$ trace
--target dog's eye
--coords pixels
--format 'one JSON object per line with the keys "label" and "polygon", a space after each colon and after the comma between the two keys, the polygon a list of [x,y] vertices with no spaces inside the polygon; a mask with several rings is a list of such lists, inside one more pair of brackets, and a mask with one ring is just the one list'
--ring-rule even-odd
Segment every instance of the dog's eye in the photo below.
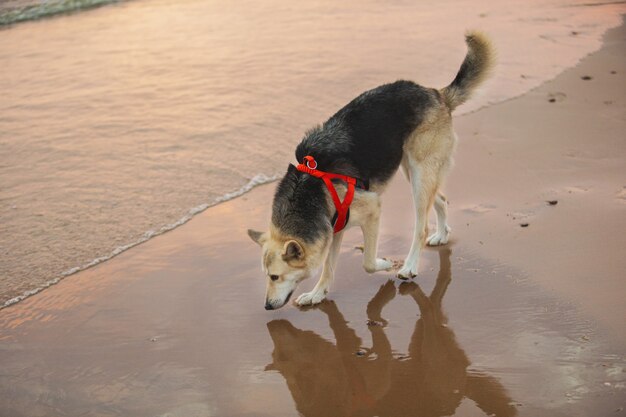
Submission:
{"label": "dog's eye", "polygon": [[277,275],[270,275],[270,279],[273,281],[274,281],[278,280],[279,276]]}

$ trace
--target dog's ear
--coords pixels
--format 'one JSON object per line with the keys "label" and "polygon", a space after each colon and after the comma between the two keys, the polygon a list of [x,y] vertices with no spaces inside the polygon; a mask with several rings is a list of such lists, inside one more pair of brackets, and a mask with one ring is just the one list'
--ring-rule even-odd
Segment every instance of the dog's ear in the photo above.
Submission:
{"label": "dog's ear", "polygon": [[250,229],[248,229],[247,232],[251,239],[255,242],[261,246],[263,245],[267,238],[266,233],[261,232]]}
{"label": "dog's ear", "polygon": [[297,241],[293,240],[290,240],[285,243],[282,255],[282,259],[287,262],[294,261],[300,261],[304,259],[304,251],[301,245]]}

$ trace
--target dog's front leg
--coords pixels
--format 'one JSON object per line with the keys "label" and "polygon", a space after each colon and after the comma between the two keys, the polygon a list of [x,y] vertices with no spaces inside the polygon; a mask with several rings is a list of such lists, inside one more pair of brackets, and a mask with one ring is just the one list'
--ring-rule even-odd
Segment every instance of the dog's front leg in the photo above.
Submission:
{"label": "dog's front leg", "polygon": [[332,242],[325,260],[321,275],[319,280],[311,292],[301,294],[295,301],[297,305],[301,306],[317,304],[324,300],[334,278],[334,275],[343,236],[343,231],[342,231],[333,235]]}
{"label": "dog's front leg", "polygon": [[380,199],[377,197],[368,203],[368,215],[360,222],[364,240],[364,244],[363,251],[364,255],[363,264],[364,269],[369,273],[385,270],[390,270],[393,266],[393,262],[389,260],[381,258],[377,258],[377,248],[379,229],[379,224],[381,208]]}

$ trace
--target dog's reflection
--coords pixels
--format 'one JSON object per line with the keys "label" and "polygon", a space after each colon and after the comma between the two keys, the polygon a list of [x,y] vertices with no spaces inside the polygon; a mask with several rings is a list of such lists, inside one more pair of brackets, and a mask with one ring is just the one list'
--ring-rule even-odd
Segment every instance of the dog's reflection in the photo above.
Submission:
{"label": "dog's reflection", "polygon": [[451,329],[446,326],[447,319],[442,310],[442,301],[451,280],[450,249],[444,248],[439,251],[440,268],[435,287],[428,297],[416,283],[402,283],[398,289],[399,294],[411,296],[418,305],[421,314],[415,325],[406,357],[395,355],[385,334],[381,314],[383,307],[395,297],[397,291],[392,280],[383,285],[367,306],[367,317],[376,324],[368,326],[372,337],[372,348],[362,349],[362,341],[349,326],[333,301],[322,303],[318,308],[328,316],[330,326],[335,336],[335,345],[313,332],[297,329],[287,320],[274,320],[267,325],[274,344],[273,361],[266,369],[278,371],[285,378],[298,410],[303,416],[445,416],[453,414],[466,396],[488,415],[513,416],[516,412],[503,386],[494,378],[484,374],[466,371],[470,363],[462,348],[458,344]]}

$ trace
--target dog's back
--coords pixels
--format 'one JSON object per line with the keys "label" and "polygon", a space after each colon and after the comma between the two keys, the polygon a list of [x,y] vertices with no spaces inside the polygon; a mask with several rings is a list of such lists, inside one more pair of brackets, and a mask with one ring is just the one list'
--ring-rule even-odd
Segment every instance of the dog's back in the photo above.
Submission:
{"label": "dog's back", "polygon": [[402,158],[402,147],[408,136],[420,125],[428,109],[438,103],[438,92],[433,89],[428,89],[409,81],[397,81],[390,84],[385,84],[360,95],[340,110],[321,126],[309,131],[296,150],[296,158],[300,161],[305,155],[312,155],[316,160],[321,170],[339,173],[369,180],[373,183],[387,181],[396,171]]}
{"label": "dog's back", "polygon": [[306,155],[314,156],[320,170],[348,175],[368,180],[373,184],[386,182],[396,171],[402,159],[404,145],[407,139],[428,117],[433,109],[449,114],[453,109],[467,100],[472,92],[485,78],[492,66],[493,56],[492,50],[486,37],[478,32],[471,32],[466,35],[468,53],[453,82],[448,86],[440,90],[423,87],[411,81],[402,80],[380,86],[361,94],[340,110],[322,125],[310,130],[296,149],[296,159],[301,162]]}

